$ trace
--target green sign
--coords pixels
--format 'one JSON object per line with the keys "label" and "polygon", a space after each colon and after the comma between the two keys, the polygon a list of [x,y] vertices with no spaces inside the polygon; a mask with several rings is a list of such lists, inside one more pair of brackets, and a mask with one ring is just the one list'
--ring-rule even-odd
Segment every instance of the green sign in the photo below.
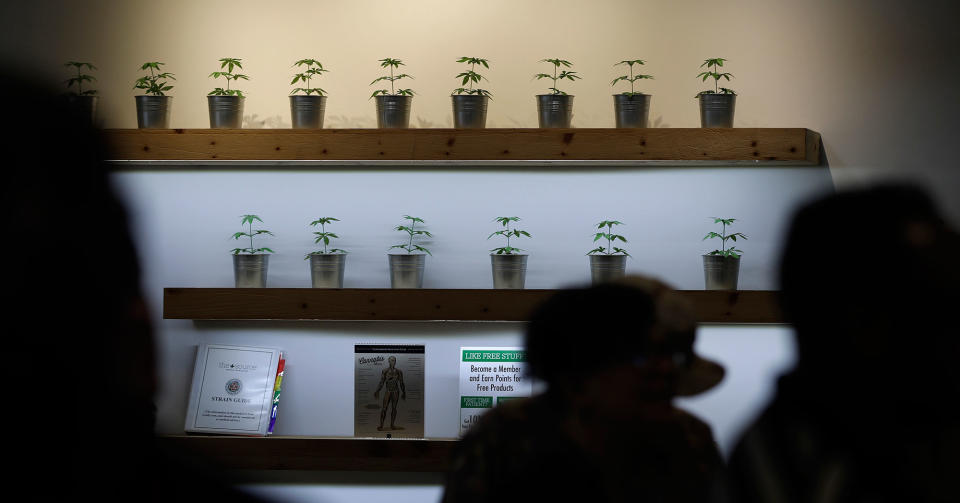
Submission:
{"label": "green sign", "polygon": [[526,362],[526,352],[522,350],[494,350],[490,351],[484,350],[462,350],[462,362]]}
{"label": "green sign", "polygon": [[524,398],[525,397],[517,396],[501,396],[497,397],[497,405],[510,401],[522,398]]}
{"label": "green sign", "polygon": [[493,408],[493,397],[489,396],[461,396],[461,408]]}

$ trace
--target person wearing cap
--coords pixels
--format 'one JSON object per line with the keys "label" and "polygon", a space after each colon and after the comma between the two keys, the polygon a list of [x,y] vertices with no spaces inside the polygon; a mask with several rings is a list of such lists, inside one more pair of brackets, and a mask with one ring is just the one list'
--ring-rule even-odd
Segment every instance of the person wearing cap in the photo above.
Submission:
{"label": "person wearing cap", "polygon": [[721,366],[697,356],[693,350],[696,324],[685,301],[662,282],[636,276],[620,283],[560,291],[536,310],[527,328],[526,343],[529,373],[547,384],[547,391],[529,398],[507,402],[482,416],[456,447],[446,482],[443,502],[535,499],[539,501],[705,501],[719,480],[721,458],[709,427],[701,420],[673,405],[673,397],[703,392],[719,383],[725,374]]}

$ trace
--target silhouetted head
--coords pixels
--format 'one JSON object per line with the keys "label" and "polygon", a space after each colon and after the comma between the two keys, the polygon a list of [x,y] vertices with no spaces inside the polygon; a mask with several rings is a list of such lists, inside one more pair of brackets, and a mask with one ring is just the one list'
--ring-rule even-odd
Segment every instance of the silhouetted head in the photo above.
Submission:
{"label": "silhouetted head", "polygon": [[722,367],[697,357],[693,351],[696,324],[689,306],[666,285],[658,281],[640,277],[631,277],[622,282],[577,289],[561,290],[536,310],[528,327],[526,341],[530,374],[545,381],[552,391],[563,393],[579,393],[590,389],[594,380],[598,390],[608,388],[614,392],[622,392],[618,400],[630,397],[664,398],[699,393],[717,384],[723,377]]}
{"label": "silhouetted head", "polygon": [[921,391],[939,387],[956,388],[956,380],[957,334],[956,326],[950,326],[958,278],[958,238],[945,224],[930,199],[916,187],[884,186],[830,195],[804,207],[796,214],[788,235],[780,273],[783,313],[796,328],[799,352],[798,372],[819,380],[839,394],[881,388],[894,399],[920,395]]}

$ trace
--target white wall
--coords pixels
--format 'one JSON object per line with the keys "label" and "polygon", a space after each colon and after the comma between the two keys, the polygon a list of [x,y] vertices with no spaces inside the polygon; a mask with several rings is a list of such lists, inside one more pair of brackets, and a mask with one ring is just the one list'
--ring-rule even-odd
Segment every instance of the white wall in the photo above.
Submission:
{"label": "white wall", "polygon": [[[355,342],[419,342],[427,344],[426,436],[456,437],[458,424],[458,348],[463,345],[521,345],[522,323],[204,322],[160,319],[163,287],[232,286],[231,234],[239,228],[239,214],[257,212],[276,235],[261,242],[278,252],[271,257],[269,287],[309,287],[309,271],[303,255],[314,249],[308,224],[314,217],[331,215],[342,219],[330,228],[343,236],[336,244],[350,251],[344,285],[351,287],[388,287],[386,249],[401,236],[391,229],[405,212],[425,218],[435,236],[428,259],[425,286],[437,288],[489,288],[491,284],[487,235],[497,228],[491,219],[500,214],[519,215],[533,238],[520,244],[530,252],[528,288],[552,288],[589,281],[587,252],[592,246],[593,224],[608,217],[622,220],[632,255],[627,270],[657,276],[682,289],[703,288],[700,255],[712,248],[699,239],[713,227],[710,215],[738,216],[737,228],[751,237],[739,246],[745,251],[741,280],[744,289],[773,289],[779,238],[794,206],[811,195],[832,189],[827,168],[685,168],[673,169],[493,170],[473,169],[344,171],[130,171],[113,174],[113,181],[133,213],[135,236],[144,266],[144,285],[157,325],[162,389],[158,398],[160,433],[181,433],[196,343],[211,342],[279,346],[290,352],[283,404],[275,433],[282,435],[352,436],[352,349]],[[792,363],[793,351],[788,329],[774,325],[701,328],[698,349],[725,364],[730,374],[722,386],[683,404],[709,421],[724,451],[731,448],[739,431],[769,396],[773,377]],[[359,501],[380,487],[395,487],[377,474],[362,474],[357,485],[308,478],[290,486],[279,473],[266,490],[275,496],[295,500],[304,494],[333,501]],[[434,482],[403,487],[411,502],[434,499],[439,491]]]}

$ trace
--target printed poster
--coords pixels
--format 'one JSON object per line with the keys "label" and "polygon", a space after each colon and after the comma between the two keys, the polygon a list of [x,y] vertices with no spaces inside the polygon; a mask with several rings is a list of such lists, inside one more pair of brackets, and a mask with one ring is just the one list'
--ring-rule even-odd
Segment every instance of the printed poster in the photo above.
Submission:
{"label": "printed poster", "polygon": [[526,374],[526,353],[523,348],[509,347],[460,347],[460,426],[459,431],[461,436],[477,421],[480,416],[491,408],[512,399],[531,396],[531,386]]}
{"label": "printed poster", "polygon": [[356,344],[355,349],[355,414],[354,437],[401,438],[424,438],[424,386],[425,346],[404,344]]}

